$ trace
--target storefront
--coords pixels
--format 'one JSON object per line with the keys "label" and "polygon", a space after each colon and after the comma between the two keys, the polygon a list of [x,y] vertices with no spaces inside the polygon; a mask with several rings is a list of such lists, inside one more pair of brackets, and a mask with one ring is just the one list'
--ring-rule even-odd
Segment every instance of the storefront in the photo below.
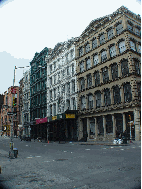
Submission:
{"label": "storefront", "polygon": [[59,114],[55,116],[48,117],[48,140],[51,141],[76,141],[78,140],[77,131],[77,110],[68,110],[63,113],[64,114]]}

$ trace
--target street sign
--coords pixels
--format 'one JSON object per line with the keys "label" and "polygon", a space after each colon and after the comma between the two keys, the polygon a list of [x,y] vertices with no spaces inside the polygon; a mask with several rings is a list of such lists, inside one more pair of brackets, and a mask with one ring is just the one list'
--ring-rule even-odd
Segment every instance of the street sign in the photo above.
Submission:
{"label": "street sign", "polygon": [[13,112],[7,112],[7,115],[13,115]]}

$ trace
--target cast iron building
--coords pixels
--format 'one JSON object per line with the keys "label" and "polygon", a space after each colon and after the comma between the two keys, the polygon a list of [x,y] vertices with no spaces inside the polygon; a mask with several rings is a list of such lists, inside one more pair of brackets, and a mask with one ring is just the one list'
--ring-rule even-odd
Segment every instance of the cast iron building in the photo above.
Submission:
{"label": "cast iron building", "polygon": [[116,134],[116,129],[120,132],[127,130],[128,136],[136,140],[140,140],[141,132],[141,123],[140,119],[141,111],[141,59],[141,20],[140,16],[133,13],[123,6],[112,14],[92,21],[81,35],[76,45],[77,72],[79,93],[78,97],[79,121],[79,139],[84,139],[89,141],[93,140],[112,140]]}
{"label": "cast iron building", "polygon": [[52,52],[47,59],[47,104],[48,104],[47,108],[49,140],[77,140],[77,88],[76,71],[75,50],[75,46],[74,44],[76,40],[76,38],[72,38],[72,39],[62,43],[58,43],[55,47]]}
{"label": "cast iron building", "polygon": [[46,47],[39,53],[35,53],[35,55],[33,59],[30,63],[31,67],[30,84],[30,111],[31,137],[39,137],[46,138],[47,136],[47,93],[46,87],[47,79],[47,65],[45,62],[45,57],[48,56],[49,49]]}

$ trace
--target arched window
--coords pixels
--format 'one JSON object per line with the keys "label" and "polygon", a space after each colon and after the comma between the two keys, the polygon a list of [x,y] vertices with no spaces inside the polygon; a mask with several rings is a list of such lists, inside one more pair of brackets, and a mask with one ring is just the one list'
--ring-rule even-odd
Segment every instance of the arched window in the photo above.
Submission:
{"label": "arched window", "polygon": [[128,61],[129,60],[123,59],[125,60],[121,61],[121,67],[122,75],[123,77],[127,75],[128,74],[129,74]]}
{"label": "arched window", "polygon": [[90,44],[88,42],[85,47],[85,51],[86,53],[90,51]]}
{"label": "arched window", "polygon": [[121,41],[120,43],[119,41],[119,52],[122,53],[126,50],[125,43],[125,41]]}
{"label": "arched window", "polygon": [[84,64],[83,60],[80,64],[80,72],[83,72],[84,70]]}
{"label": "arched window", "polygon": [[108,39],[110,39],[114,36],[113,29],[109,29],[108,32]]}
{"label": "arched window", "polygon": [[138,60],[136,59],[134,59],[135,71],[136,75],[140,75],[140,64]]}
{"label": "arched window", "polygon": [[98,54],[95,54],[93,57],[94,65],[97,65],[99,63],[98,58]]}
{"label": "arched window", "polygon": [[106,50],[103,50],[101,53],[101,60],[102,62],[106,60],[107,60],[107,54]]}
{"label": "arched window", "polygon": [[96,71],[94,74],[95,83],[95,87],[97,87],[100,83],[100,76],[99,71]]}
{"label": "arched window", "polygon": [[83,54],[83,47],[80,47],[79,50],[79,56],[82,56]]}
{"label": "arched window", "polygon": [[94,95],[90,94],[88,96],[88,108],[91,109],[93,108],[93,96]]}
{"label": "arched window", "polygon": [[103,79],[103,83],[105,83],[109,81],[108,68],[106,67],[105,66],[102,70]]}
{"label": "arched window", "polygon": [[120,89],[118,86],[114,86],[113,89],[113,90],[114,104],[119,103],[121,102]]}
{"label": "arched window", "polygon": [[104,100],[105,106],[107,106],[111,104],[110,93],[110,89],[106,88],[108,89],[104,89]]}
{"label": "arched window", "polygon": [[105,35],[103,34],[101,35],[100,36],[100,45],[104,43],[105,43]]}
{"label": "arched window", "polygon": [[97,39],[96,38],[92,40],[92,49],[96,48],[97,46]]}
{"label": "arched window", "polygon": [[86,108],[86,101],[85,96],[82,96],[81,99],[81,108],[82,110]]}
{"label": "arched window", "polygon": [[124,100],[125,102],[129,102],[133,100],[132,99],[131,87],[130,83],[126,83],[124,86]]}
{"label": "arched window", "polygon": [[91,87],[92,85],[92,76],[93,75],[89,74],[87,76],[87,87]]}
{"label": "arched window", "polygon": [[113,45],[109,48],[110,56],[111,57],[112,57],[116,55],[116,50],[115,45]]}
{"label": "arched window", "polygon": [[87,60],[86,58],[86,69],[89,69],[91,66],[91,61],[89,57]]}
{"label": "arched window", "polygon": [[102,92],[98,91],[95,93],[96,99],[96,108],[100,108],[101,106],[101,93]]}
{"label": "arched window", "polygon": [[111,68],[112,78],[113,80],[117,78],[118,78],[118,67],[117,63],[113,63],[115,64],[112,64]]}

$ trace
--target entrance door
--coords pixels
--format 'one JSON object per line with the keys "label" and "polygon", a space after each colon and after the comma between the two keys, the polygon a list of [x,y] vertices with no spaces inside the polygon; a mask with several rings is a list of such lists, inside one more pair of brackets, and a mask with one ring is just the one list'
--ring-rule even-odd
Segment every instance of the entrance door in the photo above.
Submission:
{"label": "entrance door", "polygon": [[83,118],[85,119],[82,119],[83,123],[83,138],[86,143],[87,139],[87,118]]}

